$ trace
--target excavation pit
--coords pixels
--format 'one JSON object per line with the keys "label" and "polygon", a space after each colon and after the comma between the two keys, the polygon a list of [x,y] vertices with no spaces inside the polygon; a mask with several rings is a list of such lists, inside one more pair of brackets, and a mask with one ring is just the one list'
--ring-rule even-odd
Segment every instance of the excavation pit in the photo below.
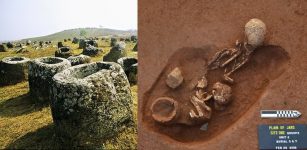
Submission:
{"label": "excavation pit", "polygon": [[[222,111],[215,109],[213,100],[208,101],[208,106],[212,108],[213,113],[211,119],[204,123],[208,123],[208,129],[204,131],[199,130],[203,124],[193,123],[189,117],[189,112],[184,109],[194,108],[190,101],[191,95],[195,95],[195,86],[198,80],[207,72],[208,84],[207,91],[213,91],[215,83],[221,81],[225,82],[223,76],[224,69],[219,69],[205,72],[204,66],[207,66],[209,60],[214,54],[216,47],[211,44],[202,48],[182,48],[175,52],[171,57],[154,84],[145,94],[142,98],[146,100],[143,104],[141,111],[143,113],[141,122],[150,130],[158,133],[176,141],[186,143],[204,141],[208,141],[223,133],[224,130],[235,123],[240,118],[256,103],[272,81],[276,80],[279,77],[288,69],[290,60],[287,52],[282,47],[270,45],[257,48],[246,66],[241,68],[232,76],[235,81],[231,86],[233,95],[231,103]],[[174,89],[168,87],[165,82],[167,78],[168,73],[177,67],[181,68],[183,77],[185,81],[178,88]],[[165,120],[168,121],[172,108],[169,101],[161,103],[159,97],[167,97],[177,102],[178,106],[176,119],[172,120],[170,124],[163,125]],[[152,107],[156,105],[160,107]]]}

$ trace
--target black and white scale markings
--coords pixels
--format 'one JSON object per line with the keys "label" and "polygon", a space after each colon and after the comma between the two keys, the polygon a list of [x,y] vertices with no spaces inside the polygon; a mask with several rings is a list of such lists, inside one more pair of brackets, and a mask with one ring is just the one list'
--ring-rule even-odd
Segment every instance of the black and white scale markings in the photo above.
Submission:
{"label": "black and white scale markings", "polygon": [[299,111],[295,110],[261,110],[261,118],[296,118],[300,117],[301,113]]}

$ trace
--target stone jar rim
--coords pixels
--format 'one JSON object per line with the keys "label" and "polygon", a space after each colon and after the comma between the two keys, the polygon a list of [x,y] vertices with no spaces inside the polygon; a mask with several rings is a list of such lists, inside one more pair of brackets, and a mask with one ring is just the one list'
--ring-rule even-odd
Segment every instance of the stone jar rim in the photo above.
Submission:
{"label": "stone jar rim", "polygon": [[[59,57],[43,57],[35,59],[33,61],[40,66],[45,66],[49,68],[55,68],[59,66],[62,66],[64,64],[70,64],[70,62],[66,59]],[[55,63],[48,63],[45,61],[49,61],[47,60],[59,61]]]}
{"label": "stone jar rim", "polygon": [[[53,78],[53,79],[56,83],[67,84],[73,84],[86,85],[90,83],[91,83],[92,78],[93,78],[97,77],[98,79],[99,74],[111,73],[115,71],[119,72],[123,72],[123,71],[120,65],[116,63],[112,62],[92,62],[94,63],[83,64],[77,65],[64,70],[63,71],[56,74]],[[86,69],[90,72],[85,71],[85,72],[80,71],[83,69]],[[81,74],[84,73],[86,74]]]}
{"label": "stone jar rim", "polygon": [[28,63],[26,62],[30,61],[30,59],[25,57],[13,56],[15,57],[6,57],[2,59],[2,62],[9,64],[17,64]]}

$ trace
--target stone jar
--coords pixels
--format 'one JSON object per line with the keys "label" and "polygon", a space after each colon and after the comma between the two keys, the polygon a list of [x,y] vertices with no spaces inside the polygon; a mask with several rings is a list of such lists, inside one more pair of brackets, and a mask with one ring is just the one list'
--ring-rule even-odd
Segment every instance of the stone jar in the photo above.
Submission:
{"label": "stone jar", "polygon": [[115,135],[127,125],[132,122],[132,102],[130,86],[126,76],[120,65],[110,62],[95,62],[93,63],[77,65],[63,71],[57,74],[53,77],[54,83],[51,95],[51,107],[53,120],[55,124],[55,128],[57,136],[74,147],[94,147],[99,145],[108,138]]}
{"label": "stone jar", "polygon": [[75,56],[71,56],[67,58],[71,63],[72,67],[73,66],[81,64],[90,63],[91,61],[91,57],[89,56],[83,55],[82,54]]}
{"label": "stone jar", "polygon": [[130,83],[131,84],[136,84],[137,82],[137,72],[138,60],[136,58],[130,57],[123,57],[119,59],[118,58],[117,63],[121,65],[125,72],[127,76]]}
{"label": "stone jar", "polygon": [[103,57],[103,61],[110,62],[117,62],[118,59],[122,57],[126,57],[127,55],[127,51],[125,50],[126,44],[123,42],[117,42],[115,46],[111,48],[111,50]]}
{"label": "stone jar", "polygon": [[68,68],[71,66],[70,62],[66,59],[58,57],[44,57],[40,58],[37,58],[30,62],[29,67],[29,85],[31,97],[32,95],[38,103],[48,103],[49,101],[49,94],[52,81],[52,78],[55,74]]}
{"label": "stone jar", "polygon": [[4,85],[15,84],[28,79],[28,67],[30,59],[25,57],[6,57],[5,59],[4,57],[0,63],[0,85]]}
{"label": "stone jar", "polygon": [[72,56],[72,52],[70,48],[71,47],[64,46],[66,47],[62,47],[58,49],[55,53],[55,57],[58,57],[67,58],[71,56]]}

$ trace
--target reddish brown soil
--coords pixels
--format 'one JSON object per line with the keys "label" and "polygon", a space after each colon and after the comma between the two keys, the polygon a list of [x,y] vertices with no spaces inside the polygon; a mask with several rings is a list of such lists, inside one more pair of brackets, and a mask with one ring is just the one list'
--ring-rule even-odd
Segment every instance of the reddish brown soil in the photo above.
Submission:
{"label": "reddish brown soil", "polygon": [[[307,123],[307,108],[307,92],[305,88],[307,84],[307,38],[306,28],[307,20],[307,1],[277,1],[273,0],[267,1],[263,0],[213,1],[184,0],[174,1],[152,0],[139,0],[139,82],[138,145],[139,149],[258,149],[257,134],[257,124],[292,123]],[[198,126],[190,127],[181,125],[165,126],[158,124],[152,119],[149,107],[154,99],[163,96],[170,96],[182,104],[191,105],[188,100],[191,93],[190,83],[199,79],[208,60],[220,49],[226,47],[232,47],[237,39],[243,40],[244,25],[250,19],[256,17],[266,22],[268,30],[264,47],[257,49],[249,62],[232,76],[236,82],[233,86],[233,102],[222,112],[214,111],[212,118],[209,123],[208,132],[200,131]],[[261,119],[259,114],[261,109],[296,109],[304,114],[298,119]],[[183,84],[176,90],[172,90],[165,85],[165,77],[176,65],[182,69],[184,80]],[[215,71],[208,74],[209,90],[213,83],[220,80],[221,71]]]}
{"label": "reddish brown soil", "polygon": [[[193,108],[189,98],[195,93],[194,86],[200,78],[204,75],[208,60],[211,58],[208,54],[214,52],[216,48],[208,46],[201,49],[185,48],[178,50],[169,60],[168,64],[163,70],[153,87],[145,95],[147,99],[143,107],[143,117],[142,119],[145,126],[157,132],[167,135],[176,140],[184,142],[194,142],[207,140],[223,132],[228,127],[241,117],[259,98],[271,81],[278,77],[288,68],[289,58],[286,52],[282,48],[274,46],[267,46],[257,49],[249,62],[242,68],[232,76],[236,83],[232,85],[233,101],[224,111],[213,111],[212,118],[209,123],[209,127],[208,131],[201,131],[199,126],[171,125],[167,126],[156,123],[152,118],[150,108],[155,99],[166,96],[171,97],[178,101],[181,107]],[[178,88],[174,89],[168,87],[165,81],[168,73],[172,71],[175,67],[179,67],[182,71],[182,74],[184,78],[184,82]],[[207,76],[208,82],[208,91],[211,91],[213,84],[219,81],[223,81],[223,69],[213,71],[209,71]],[[186,117],[188,113],[180,115]],[[213,108],[213,104],[210,104],[211,108]]]}

